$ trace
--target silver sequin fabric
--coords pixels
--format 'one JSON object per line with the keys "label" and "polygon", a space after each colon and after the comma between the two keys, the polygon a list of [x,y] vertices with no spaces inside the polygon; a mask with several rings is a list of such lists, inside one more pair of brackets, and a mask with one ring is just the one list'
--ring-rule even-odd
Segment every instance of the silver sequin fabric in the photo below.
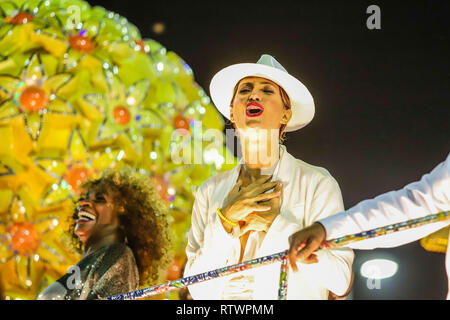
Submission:
{"label": "silver sequin fabric", "polygon": [[66,274],[44,290],[37,299],[45,300],[85,300],[104,299],[111,296],[137,290],[139,282],[139,275],[135,259],[132,251],[129,247],[122,243],[112,243],[81,259],[76,266],[79,268],[79,281],[75,283],[73,268],[71,273]]}

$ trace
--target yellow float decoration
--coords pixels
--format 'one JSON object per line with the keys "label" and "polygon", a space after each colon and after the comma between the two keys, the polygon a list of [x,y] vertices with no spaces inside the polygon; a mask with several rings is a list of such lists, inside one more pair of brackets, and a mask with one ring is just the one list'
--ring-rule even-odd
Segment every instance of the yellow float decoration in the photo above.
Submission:
{"label": "yellow float decoration", "polygon": [[423,248],[431,252],[444,253],[444,255],[447,251],[450,227],[446,227],[431,234],[421,239],[420,242]]}
{"label": "yellow float decoration", "polygon": [[[195,82],[192,70],[186,62],[154,40],[141,38],[138,29],[124,18],[101,7],[92,7],[86,2],[78,0],[13,0],[0,2],[0,286],[6,299],[34,299],[41,290],[64,274],[80,257],[69,249],[66,232],[74,209],[73,201],[77,196],[78,188],[84,179],[97,176],[103,169],[130,165],[149,177],[149,183],[153,183],[172,214],[171,224],[176,234],[174,263],[167,274],[168,278],[179,277],[185,258],[186,233],[190,225],[190,214],[196,189],[208,177],[220,171],[229,169],[237,163],[225,146],[223,119],[216,111],[203,89]],[[169,298],[178,298],[172,293]]]}

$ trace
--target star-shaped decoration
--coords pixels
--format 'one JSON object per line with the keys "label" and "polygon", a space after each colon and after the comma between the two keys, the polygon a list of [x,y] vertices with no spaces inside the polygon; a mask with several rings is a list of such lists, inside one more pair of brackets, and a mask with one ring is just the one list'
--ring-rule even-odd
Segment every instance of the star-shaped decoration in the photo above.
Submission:
{"label": "star-shaped decoration", "polygon": [[0,105],[0,122],[4,122],[16,117],[21,117],[24,121],[26,130],[33,141],[37,141],[42,130],[45,118],[47,114],[74,115],[75,111],[69,102],[59,96],[59,92],[72,80],[73,76],[67,73],[58,73],[49,77],[39,54],[33,54],[26,62],[21,77],[7,76],[0,76],[0,89],[4,98]]}
{"label": "star-shaped decoration", "polygon": [[40,213],[33,210],[29,203],[27,204],[21,199],[20,190],[18,194],[10,193],[10,200],[8,205],[0,213],[0,267],[5,268],[5,264],[13,264],[15,272],[9,276],[15,278],[23,287],[28,288],[32,286],[36,281],[39,281],[31,271],[36,269],[39,264],[41,268],[44,265],[50,266],[55,264],[60,265],[68,264],[67,256],[61,251],[61,247],[55,241],[51,235],[61,222],[59,215],[54,212]]}
{"label": "star-shaped decoration", "polygon": [[[140,80],[131,85],[127,90],[121,81],[115,76],[108,77],[108,93],[103,95],[99,94],[88,94],[83,97],[84,102],[87,108],[93,109],[94,111],[103,115],[103,119],[92,127],[96,131],[95,140],[99,142],[107,140],[114,140],[120,137],[127,139],[140,149],[143,141],[143,130],[151,131],[151,129],[162,122],[157,118],[160,116],[153,111],[143,107],[142,103],[148,93],[149,87],[149,81],[146,79]],[[162,124],[158,126],[158,129],[162,128]]]}

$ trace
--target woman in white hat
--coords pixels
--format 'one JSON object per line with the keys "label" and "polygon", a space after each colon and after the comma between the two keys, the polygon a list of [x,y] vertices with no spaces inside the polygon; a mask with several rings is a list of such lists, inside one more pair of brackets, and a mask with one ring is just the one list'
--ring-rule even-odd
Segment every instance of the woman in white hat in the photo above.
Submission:
{"label": "woman in white hat", "polygon": [[[213,78],[210,86],[211,96],[218,110],[233,123],[241,142],[242,158],[239,164],[233,169],[210,178],[198,188],[192,214],[192,225],[188,236],[186,276],[197,274],[288,249],[290,235],[318,220],[343,210],[342,196],[337,182],[325,169],[310,165],[291,156],[279,142],[285,132],[297,130],[307,125],[314,117],[314,104],[312,96],[304,85],[290,74],[270,55],[263,55],[257,63],[243,63],[230,66],[217,73]],[[348,292],[352,276],[351,268],[354,256],[350,249],[321,250],[309,260],[315,264],[299,263],[300,272],[289,274],[287,299],[327,299],[330,294],[340,296]],[[277,299],[278,293],[280,263],[275,263],[268,265],[188,287],[193,299]]]}

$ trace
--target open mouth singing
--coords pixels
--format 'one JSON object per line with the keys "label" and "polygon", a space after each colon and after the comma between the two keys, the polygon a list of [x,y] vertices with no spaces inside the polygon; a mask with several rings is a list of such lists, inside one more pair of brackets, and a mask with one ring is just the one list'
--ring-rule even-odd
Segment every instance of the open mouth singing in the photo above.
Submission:
{"label": "open mouth singing", "polygon": [[246,107],[246,115],[249,117],[256,117],[262,115],[264,108],[259,104],[255,102],[250,102],[252,103],[248,103]]}

